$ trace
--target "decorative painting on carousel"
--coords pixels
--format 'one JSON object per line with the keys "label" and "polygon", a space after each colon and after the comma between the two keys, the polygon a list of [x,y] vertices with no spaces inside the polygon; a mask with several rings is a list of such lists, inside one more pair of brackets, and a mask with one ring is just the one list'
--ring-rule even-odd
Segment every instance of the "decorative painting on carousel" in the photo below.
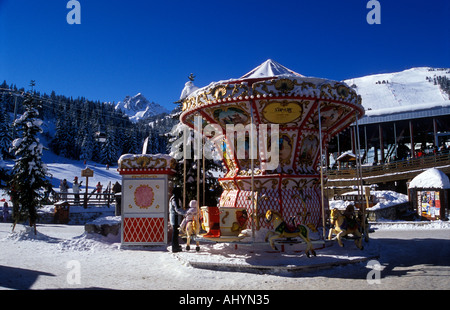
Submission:
{"label": "decorative painting on carousel", "polygon": [[297,153],[297,161],[296,166],[297,164],[296,170],[304,174],[316,173],[315,167],[315,163],[320,151],[319,144],[319,138],[316,133],[303,133],[301,139]]}
{"label": "decorative painting on carousel", "polygon": [[[338,125],[339,121],[344,119],[348,114],[353,111],[347,106],[340,104],[324,101],[319,102],[321,109],[320,108],[321,116],[321,123],[322,127],[326,132],[330,132],[331,128]],[[310,118],[305,127],[305,129],[316,130],[318,131],[318,124],[319,126],[318,117],[318,109],[316,109],[313,114]]]}
{"label": "decorative painting on carousel", "polygon": [[213,114],[213,118],[223,127],[230,124],[245,124],[249,123],[250,117],[243,109],[237,106],[231,106],[227,107],[222,107],[214,110]]}
{"label": "decorative painting on carousel", "polygon": [[165,244],[167,241],[167,224],[166,207],[168,199],[167,194],[167,176],[163,175],[159,177],[151,178],[147,175],[142,178],[123,178],[122,209],[123,224],[122,235],[122,244]]}

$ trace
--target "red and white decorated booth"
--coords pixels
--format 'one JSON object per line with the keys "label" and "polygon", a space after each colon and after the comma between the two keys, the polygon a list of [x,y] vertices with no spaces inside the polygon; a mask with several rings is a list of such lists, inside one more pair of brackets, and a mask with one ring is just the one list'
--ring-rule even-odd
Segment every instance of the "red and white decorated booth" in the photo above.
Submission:
{"label": "red and white decorated booth", "polygon": [[173,175],[176,161],[167,155],[134,155],[128,154],[120,157],[118,171],[122,177],[122,198],[121,202],[122,214],[122,224],[121,245],[154,245],[167,244],[168,223],[169,177],[172,173]]}

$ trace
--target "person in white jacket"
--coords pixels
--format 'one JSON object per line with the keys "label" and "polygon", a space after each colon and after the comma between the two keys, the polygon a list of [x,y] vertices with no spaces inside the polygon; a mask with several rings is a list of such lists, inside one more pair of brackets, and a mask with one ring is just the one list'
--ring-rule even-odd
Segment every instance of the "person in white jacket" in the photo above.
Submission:
{"label": "person in white jacket", "polygon": [[80,195],[79,197],[80,189],[82,184],[82,180],[79,184],[78,182],[78,178],[76,175],[73,181],[72,190],[74,194],[74,202],[75,204],[79,204],[80,200]]}
{"label": "person in white jacket", "polygon": [[196,200],[192,200],[189,205],[189,209],[186,211],[185,216],[180,226],[180,230],[182,233],[186,233],[186,227],[189,222],[196,220],[196,218],[198,215],[197,201]]}

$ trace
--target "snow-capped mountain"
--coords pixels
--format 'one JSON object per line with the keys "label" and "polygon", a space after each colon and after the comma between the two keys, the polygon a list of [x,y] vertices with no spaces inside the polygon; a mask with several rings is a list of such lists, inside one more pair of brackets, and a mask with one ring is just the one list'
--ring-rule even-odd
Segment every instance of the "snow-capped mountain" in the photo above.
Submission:
{"label": "snow-capped mountain", "polygon": [[146,118],[164,113],[170,113],[167,109],[156,103],[148,101],[141,93],[139,93],[132,97],[126,96],[124,100],[117,103],[115,107],[116,110],[120,110],[127,115],[128,115],[131,121],[136,122],[142,119],[146,119]]}
{"label": "snow-capped mountain", "polygon": [[365,108],[367,116],[383,115],[388,114],[404,112],[409,112],[439,107],[450,106],[450,68],[443,68],[418,67],[399,72],[373,75],[345,80],[344,82],[355,89],[358,94],[362,96],[362,103]]}

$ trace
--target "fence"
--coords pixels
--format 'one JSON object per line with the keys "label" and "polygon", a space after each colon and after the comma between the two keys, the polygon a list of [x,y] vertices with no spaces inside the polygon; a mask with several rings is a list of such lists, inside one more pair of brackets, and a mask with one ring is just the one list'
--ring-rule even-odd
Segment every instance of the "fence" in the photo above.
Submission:
{"label": "fence", "polygon": [[84,207],[98,205],[107,205],[109,208],[111,204],[115,202],[115,194],[113,193],[82,193],[77,194],[71,193],[67,193],[55,192],[54,199],[56,201],[67,201],[71,205],[79,205]]}

